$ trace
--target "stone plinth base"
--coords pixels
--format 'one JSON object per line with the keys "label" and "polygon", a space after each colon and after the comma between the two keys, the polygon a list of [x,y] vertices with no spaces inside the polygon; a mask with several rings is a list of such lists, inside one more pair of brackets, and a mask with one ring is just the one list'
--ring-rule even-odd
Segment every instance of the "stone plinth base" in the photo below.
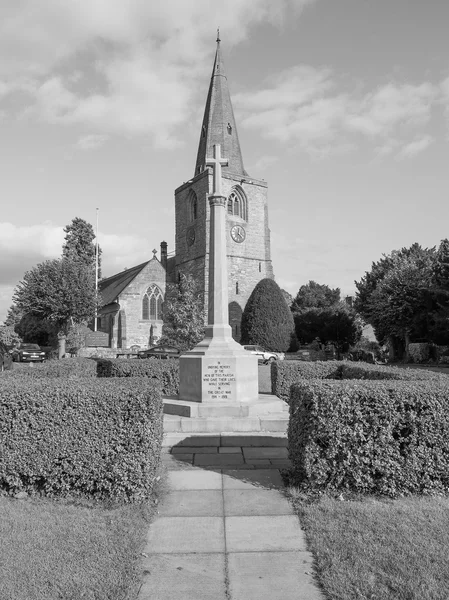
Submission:
{"label": "stone plinth base", "polygon": [[235,341],[231,340],[230,342],[214,344],[201,343],[194,349],[181,356],[179,360],[180,366],[180,382],[179,399],[188,402],[243,402],[255,400],[258,396],[258,364],[257,357],[243,350]]}

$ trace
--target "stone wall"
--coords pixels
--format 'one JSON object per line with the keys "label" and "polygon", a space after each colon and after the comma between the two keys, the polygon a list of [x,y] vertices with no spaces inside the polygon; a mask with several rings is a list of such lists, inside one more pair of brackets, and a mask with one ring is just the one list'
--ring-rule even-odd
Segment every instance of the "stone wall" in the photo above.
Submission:
{"label": "stone wall", "polygon": [[121,319],[121,336],[117,330],[117,339],[121,339],[121,348],[129,348],[134,345],[138,345],[143,349],[149,347],[150,339],[150,328],[153,324],[153,332],[155,344],[162,333],[163,320],[142,320],[142,302],[144,295],[150,284],[155,284],[160,288],[165,300],[166,286],[166,274],[165,270],[160,263],[157,258],[153,258],[120,295],[118,300],[120,305]]}

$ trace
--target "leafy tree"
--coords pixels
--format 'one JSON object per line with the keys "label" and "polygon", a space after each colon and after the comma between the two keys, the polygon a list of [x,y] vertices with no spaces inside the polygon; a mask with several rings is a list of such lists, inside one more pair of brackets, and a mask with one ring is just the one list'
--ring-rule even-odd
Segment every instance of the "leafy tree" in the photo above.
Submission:
{"label": "leafy tree", "polygon": [[14,326],[19,323],[23,315],[23,312],[14,304],[12,304],[8,311],[4,324],[8,326]]}
{"label": "leafy tree", "polygon": [[197,343],[203,339],[205,328],[205,315],[203,297],[198,292],[197,286],[192,276],[190,275],[181,274],[179,283],[168,286],[164,311],[164,323],[162,331],[162,336],[159,343],[164,344],[171,344],[176,346],[183,350],[192,349]]}
{"label": "leafy tree", "polygon": [[429,315],[433,308],[431,294],[433,267],[435,260],[435,249],[424,249],[416,243],[409,248],[403,248],[383,257],[379,262],[373,263],[371,271],[366,273],[360,282],[355,282],[358,291],[355,300],[354,306],[367,322],[373,326],[378,341],[382,343],[388,342],[393,355],[408,351],[408,342],[428,336]]}
{"label": "leafy tree", "polygon": [[[94,231],[92,225],[79,217],[75,217],[70,224],[63,229],[66,234],[62,257],[76,261],[80,261],[86,265],[95,268],[95,264],[96,246],[94,242],[96,236]],[[98,252],[99,280],[101,275],[101,248],[98,246]]]}
{"label": "leafy tree", "polygon": [[49,325],[57,332],[59,340],[59,358],[65,355],[65,338],[71,325],[81,323],[91,319],[95,316],[97,298],[96,298],[94,274],[91,268],[81,261],[67,259],[48,260],[26,272],[23,279],[15,289],[13,300],[18,309],[22,311],[24,315],[35,317]]}
{"label": "leafy tree", "polygon": [[14,325],[4,325],[0,327],[0,341],[4,343],[9,349],[19,344],[22,340],[18,333],[17,334],[14,328]]}
{"label": "leafy tree", "polygon": [[266,278],[259,281],[249,298],[243,312],[241,324],[241,344],[259,344],[267,350],[284,352],[289,349],[294,331],[293,317],[280,288],[274,280]]}
{"label": "leafy tree", "polygon": [[357,315],[353,309],[344,302],[339,302],[325,308],[308,308],[294,313],[296,336],[301,343],[306,344],[313,342],[318,337],[322,343],[331,343],[336,347],[338,355],[342,352],[347,352],[350,346],[358,342],[362,335],[363,324],[361,319]]}
{"label": "leafy tree", "polygon": [[326,308],[340,301],[340,289],[338,288],[332,289],[328,286],[324,284],[319,284],[311,280],[308,284],[301,286],[296,296],[292,306],[293,312],[307,308]]}

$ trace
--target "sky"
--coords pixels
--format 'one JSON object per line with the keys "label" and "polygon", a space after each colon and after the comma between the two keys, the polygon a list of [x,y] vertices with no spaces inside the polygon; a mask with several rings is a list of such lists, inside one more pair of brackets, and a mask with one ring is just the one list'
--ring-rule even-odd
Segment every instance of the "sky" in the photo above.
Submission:
{"label": "sky", "polygon": [[416,242],[431,248],[449,235],[448,160],[449,138],[449,3],[444,0],[233,0],[219,3],[208,0],[82,0],[75,2],[55,0],[2,0],[0,16],[0,322],[5,318],[15,287],[32,266],[61,255],[65,227],[77,216],[95,225],[98,207],[98,239],[103,251],[102,270],[105,277],[148,260],[163,239],[174,252],[174,190],[193,176],[203,113],[214,58],[216,30],[220,26],[222,54],[232,98],[245,167],[251,177],[267,180],[273,266],[277,283],[293,295],[310,280],[340,288],[343,296],[355,294],[355,284],[382,255]]}

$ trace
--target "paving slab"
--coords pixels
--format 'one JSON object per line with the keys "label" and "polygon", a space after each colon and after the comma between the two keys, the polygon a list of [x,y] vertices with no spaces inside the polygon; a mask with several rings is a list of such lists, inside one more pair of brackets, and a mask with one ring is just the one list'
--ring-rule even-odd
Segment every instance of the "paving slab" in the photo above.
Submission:
{"label": "paving slab", "polygon": [[202,453],[200,454],[217,453],[219,449],[215,446],[194,447],[194,446],[189,447],[183,446],[173,446],[171,450],[172,454],[177,454],[184,453],[188,450],[189,453],[197,454]]}
{"label": "paving slab", "polygon": [[225,517],[226,545],[228,552],[250,552],[273,551],[291,551],[296,550],[306,551],[304,535],[300,527],[297,516],[289,515],[276,515],[272,516],[235,516]]}
{"label": "paving slab", "polygon": [[193,454],[178,454],[174,455],[166,455],[162,456],[162,463],[167,469],[172,470],[184,469],[187,468],[193,464]]}
{"label": "paving slab", "polygon": [[244,465],[244,459],[242,454],[196,454],[194,457],[194,464],[200,466],[208,465],[211,466],[221,466],[240,465]]}
{"label": "paving slab", "polygon": [[184,433],[176,432],[178,433],[164,433],[163,438],[163,447],[182,446],[204,447],[205,446],[220,446],[220,434],[211,435],[210,433],[196,433],[195,435],[191,435]]}
{"label": "paving slab", "polygon": [[210,516],[223,516],[224,512],[223,505],[223,494],[221,490],[183,490],[181,491],[172,491],[165,496],[158,510],[160,516],[182,516],[191,517]]}
{"label": "paving slab", "polygon": [[144,553],[148,554],[169,553],[210,553],[225,552],[223,517],[159,517],[149,527]]}
{"label": "paving slab", "polygon": [[230,597],[234,600],[324,600],[324,596],[316,585],[313,575],[312,558],[308,552],[254,552],[244,553],[229,553],[228,558],[228,566]]}
{"label": "paving slab", "polygon": [[221,434],[221,446],[245,447],[256,446],[273,446],[275,447],[284,446],[288,445],[287,433],[277,432],[270,434],[266,432],[252,432],[247,434],[225,433],[227,432]]}
{"label": "paving slab", "polygon": [[272,465],[269,459],[246,459],[244,464],[253,465],[256,467],[267,468],[271,468]]}
{"label": "paving slab", "polygon": [[168,474],[168,485],[171,490],[205,490],[209,489],[222,490],[222,477],[221,472],[215,472],[207,470],[188,470],[170,471]]}
{"label": "paving slab", "polygon": [[[280,472],[276,469],[259,469],[255,470],[245,469],[239,470],[223,469],[223,489],[253,489],[256,487],[261,487],[269,489],[279,489],[284,487]],[[245,465],[246,467],[250,465]]]}
{"label": "paving slab", "polygon": [[224,513],[226,516],[277,515],[290,515],[294,514],[291,505],[285,496],[277,490],[271,490],[256,488],[254,489],[228,489],[223,491],[224,503]]}
{"label": "paving slab", "polygon": [[199,554],[166,554],[152,555],[142,561],[143,575],[143,583],[138,596],[138,600],[227,600],[225,580],[225,561],[224,554]]}
{"label": "paving slab", "polygon": [[271,459],[284,459],[288,458],[288,449],[285,447],[243,447],[242,449],[245,459],[249,459],[253,458],[260,459],[264,458]]}
{"label": "paving slab", "polygon": [[220,454],[229,454],[231,453],[242,454],[242,448],[240,447],[219,447],[218,450]]}

